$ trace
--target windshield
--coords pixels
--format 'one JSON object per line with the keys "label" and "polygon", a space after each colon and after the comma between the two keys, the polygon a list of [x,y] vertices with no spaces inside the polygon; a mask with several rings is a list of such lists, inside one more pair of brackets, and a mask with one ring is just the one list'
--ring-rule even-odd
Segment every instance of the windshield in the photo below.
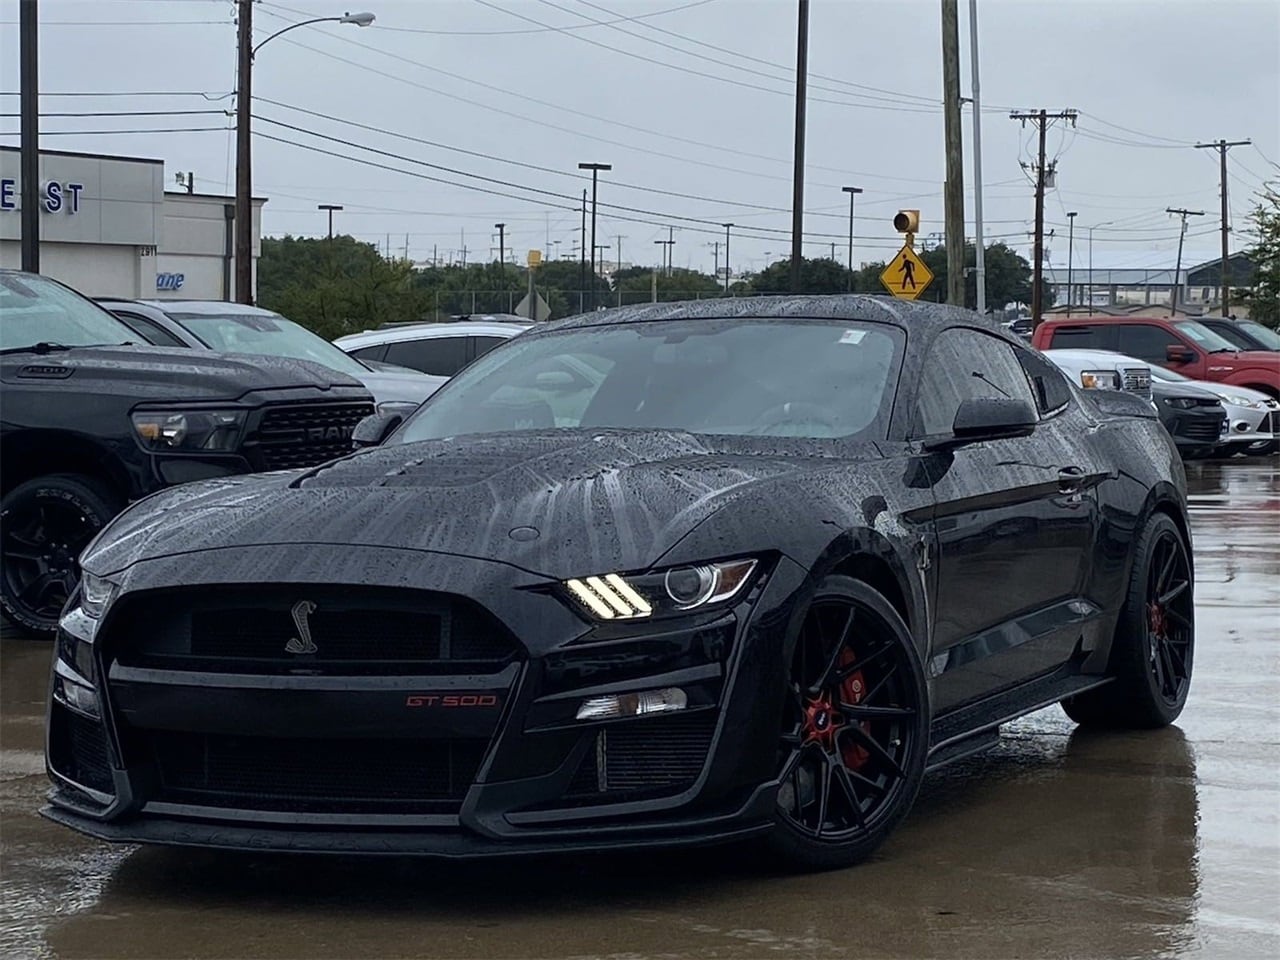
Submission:
{"label": "windshield", "polygon": [[1255,321],[1236,321],[1243,330],[1269,350],[1280,350],[1280,333]]}
{"label": "windshield", "polygon": [[1229,352],[1236,352],[1238,348],[1223,337],[1196,321],[1192,320],[1181,320],[1174,323],[1175,327],[1182,333],[1194,341],[1200,347],[1208,352],[1224,351]]}
{"label": "windshield", "polygon": [[138,338],[132,331],[108,312],[63,285],[39,276],[27,274],[0,273],[0,350],[16,350],[44,342],[64,346],[86,346],[137,342]]}
{"label": "windshield", "polygon": [[1183,375],[1173,371],[1153,365],[1150,368],[1152,379],[1167,383],[1178,382],[1190,382],[1192,378]]}
{"label": "windshield", "polygon": [[358,377],[368,373],[368,368],[322,337],[277,314],[251,313],[234,313],[218,315],[181,313],[172,313],[171,316],[208,346],[216,350],[291,358],[316,362],[332,369]]}
{"label": "windshield", "polygon": [[462,435],[561,428],[661,429],[715,435],[833,438],[864,434],[868,439],[882,437],[893,396],[903,337],[896,328],[867,322],[737,320],[657,321],[574,329],[516,337],[472,363],[434,395],[394,436],[398,443]]}

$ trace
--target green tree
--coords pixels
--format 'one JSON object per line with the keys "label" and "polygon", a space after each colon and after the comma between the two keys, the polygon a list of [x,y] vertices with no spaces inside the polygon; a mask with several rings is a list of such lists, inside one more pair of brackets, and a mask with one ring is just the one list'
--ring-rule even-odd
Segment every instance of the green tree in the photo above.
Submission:
{"label": "green tree", "polygon": [[613,278],[614,284],[613,294],[609,301],[610,305],[646,303],[652,301],[656,274],[657,300],[664,302],[716,298],[724,295],[724,286],[712,276],[697,271],[681,268],[673,268],[669,276],[660,269],[646,267],[634,267],[615,273]]}
{"label": "green tree", "polygon": [[[1002,242],[986,247],[984,264],[986,279],[986,300],[988,309],[998,310],[1010,303],[1030,303],[1032,287],[1031,267],[1028,261]],[[945,247],[939,245],[925,248],[918,252],[922,260],[934,275],[931,285],[919,299],[935,302],[946,302],[948,269]],[[974,244],[965,244],[965,306],[976,310],[976,248]]]}
{"label": "green tree", "polygon": [[1258,203],[1250,217],[1250,233],[1253,244],[1248,253],[1256,271],[1254,285],[1250,290],[1237,292],[1236,299],[1248,306],[1250,318],[1280,330],[1280,193],[1275,184],[1267,183],[1260,194]]}
{"label": "green tree", "polygon": [[[806,294],[834,294],[849,292],[850,278],[848,268],[829,258],[803,258],[801,262],[801,288],[798,292]],[[757,294],[774,295],[791,293],[791,263],[790,258],[774,262],[752,278],[751,283],[752,291]]]}

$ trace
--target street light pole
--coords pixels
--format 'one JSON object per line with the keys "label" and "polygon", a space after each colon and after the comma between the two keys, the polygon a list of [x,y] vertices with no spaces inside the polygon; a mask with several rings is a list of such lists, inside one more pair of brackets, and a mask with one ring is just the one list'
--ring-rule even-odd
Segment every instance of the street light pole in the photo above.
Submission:
{"label": "street light pole", "polygon": [[596,273],[596,237],[598,172],[603,171],[609,171],[613,168],[610,164],[594,163],[579,163],[578,168],[582,170],[590,170],[592,174],[591,233],[590,294],[591,308],[595,309],[597,280]]}
{"label": "street light pole", "polygon": [[267,42],[293,29],[321,22],[336,22],[366,27],[376,19],[372,13],[345,14],[341,16],[315,18],[290,25],[270,35],[255,46],[252,41],[252,18],[253,0],[237,0],[238,42],[236,151],[236,186],[234,225],[234,252],[237,302],[250,305],[253,301],[251,174],[251,132],[252,66],[255,55]]}
{"label": "street light pole", "polygon": [[863,192],[862,188],[851,186],[845,186],[841,189],[850,195],[850,207],[848,229],[848,269],[849,273],[847,286],[848,292],[853,292],[854,248],[854,231],[855,223],[854,212],[856,195]]}
{"label": "street light pole", "polygon": [[1074,221],[1079,212],[1070,210],[1067,214],[1069,222],[1069,247],[1068,264],[1067,287],[1067,316],[1070,317],[1072,312],[1073,294],[1073,249]]}

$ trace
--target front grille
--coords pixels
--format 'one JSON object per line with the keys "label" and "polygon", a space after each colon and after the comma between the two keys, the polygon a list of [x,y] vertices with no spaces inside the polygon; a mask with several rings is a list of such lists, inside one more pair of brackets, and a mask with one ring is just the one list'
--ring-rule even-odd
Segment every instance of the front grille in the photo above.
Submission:
{"label": "front grille", "polygon": [[1275,433],[1280,432],[1280,412],[1274,411],[1269,413],[1259,425],[1259,432],[1268,433]]}
{"label": "front grille", "polygon": [[155,800],[186,804],[250,810],[323,813],[384,813],[419,814],[455,812],[477,774],[487,746],[483,740],[295,739],[166,732],[151,733],[151,747],[160,785]]}
{"label": "front grille", "polygon": [[1149,399],[1151,395],[1151,378],[1149,368],[1124,368],[1122,372],[1123,391],[1137,393]]}
{"label": "front grille", "polygon": [[716,722],[715,711],[705,710],[693,714],[635,720],[596,733],[564,797],[571,803],[612,803],[678,793],[688,788],[696,781],[706,761]]}
{"label": "front grille", "polygon": [[[276,587],[230,589],[211,593],[172,593],[125,611],[113,635],[120,638],[112,652],[124,665],[240,673],[285,673],[303,669],[312,672],[338,674],[402,674],[494,672],[518,656],[520,649],[505,627],[482,608],[464,598],[445,594],[387,590],[298,587],[286,590]],[[299,617],[307,628],[305,638],[297,625]]]}
{"label": "front grille", "polygon": [[1220,438],[1224,418],[1207,417],[1189,417],[1179,418],[1176,434],[1187,439],[1199,441],[1214,442]]}
{"label": "front grille", "polygon": [[357,423],[374,412],[373,403],[310,403],[270,407],[264,411],[257,429],[245,446],[245,451],[260,469],[272,470],[312,467],[352,452],[351,436]]}
{"label": "front grille", "polygon": [[114,793],[114,785],[105,732],[101,723],[81,716],[65,708],[56,708],[51,720],[51,759],[54,769],[76,783],[104,793]]}

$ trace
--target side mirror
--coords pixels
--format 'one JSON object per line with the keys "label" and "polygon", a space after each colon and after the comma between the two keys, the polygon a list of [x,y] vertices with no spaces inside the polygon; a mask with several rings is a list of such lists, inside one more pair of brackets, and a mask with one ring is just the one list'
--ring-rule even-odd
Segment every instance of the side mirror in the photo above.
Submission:
{"label": "side mirror", "polygon": [[1036,413],[1030,404],[1022,400],[999,398],[974,398],[962,401],[953,420],[952,436],[926,445],[930,449],[940,449],[957,446],[976,441],[1027,436],[1033,432],[1037,421]]}
{"label": "side mirror", "polygon": [[352,436],[353,446],[358,449],[377,446],[384,442],[390,435],[405,419],[402,413],[376,413],[363,419],[355,426]]}
{"label": "side mirror", "polygon": [[1194,351],[1186,346],[1175,344],[1171,344],[1166,347],[1166,361],[1176,363],[1188,363],[1192,362],[1196,359],[1196,355]]}

